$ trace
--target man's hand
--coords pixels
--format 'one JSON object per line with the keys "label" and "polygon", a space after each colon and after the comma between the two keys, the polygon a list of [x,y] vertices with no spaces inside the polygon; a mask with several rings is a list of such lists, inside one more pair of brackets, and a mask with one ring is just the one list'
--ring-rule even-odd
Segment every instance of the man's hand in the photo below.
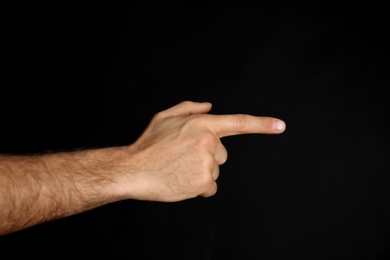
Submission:
{"label": "man's hand", "polygon": [[[200,103],[186,101],[156,114],[144,132],[134,144],[130,146],[132,164],[135,168],[131,170],[136,176],[138,186],[134,187],[133,183],[127,183],[134,188],[128,189],[123,185],[123,192],[129,192],[129,196],[143,200],[166,201],[172,202],[199,196],[209,197],[215,194],[217,190],[216,181],[219,175],[219,166],[226,162],[228,154],[220,139],[227,136],[246,134],[279,134],[285,131],[285,123],[277,118],[269,117],[261,117],[242,114],[224,115],[217,115],[207,114],[211,108],[211,103]],[[126,184],[128,179],[124,178],[122,183]],[[135,178],[129,178],[133,182]]]}

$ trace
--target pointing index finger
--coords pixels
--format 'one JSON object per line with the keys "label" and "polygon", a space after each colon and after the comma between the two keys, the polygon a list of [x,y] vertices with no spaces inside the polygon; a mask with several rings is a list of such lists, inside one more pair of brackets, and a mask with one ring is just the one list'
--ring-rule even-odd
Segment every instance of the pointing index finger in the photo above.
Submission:
{"label": "pointing index finger", "polygon": [[246,134],[279,134],[284,132],[286,128],[286,123],[282,120],[274,117],[264,116],[256,116],[244,114],[233,114],[231,115],[210,115],[210,125],[215,132],[216,135],[220,138],[227,136]]}

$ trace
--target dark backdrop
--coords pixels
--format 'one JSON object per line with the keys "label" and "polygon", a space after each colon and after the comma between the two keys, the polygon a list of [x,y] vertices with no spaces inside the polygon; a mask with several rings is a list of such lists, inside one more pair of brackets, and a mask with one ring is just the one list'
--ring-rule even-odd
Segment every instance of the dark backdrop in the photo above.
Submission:
{"label": "dark backdrop", "polygon": [[91,4],[9,4],[3,6],[2,51],[3,74],[1,88],[1,153],[32,153],[50,150],[66,150],[129,144],[137,138],[155,113],[185,100],[213,102],[212,114],[243,113],[274,116],[287,121],[287,131],[281,135],[247,135],[227,137],[222,140],[229,153],[228,161],[221,168],[217,194],[210,198],[198,198],[170,204],[129,200],[111,204],[74,216],[31,228],[0,238],[1,259],[32,258],[85,257],[100,259],[171,259],[190,260],[213,259],[388,259],[390,255],[390,220],[388,100],[388,33],[386,8],[377,2],[283,1],[133,1],[120,4],[95,3]]}

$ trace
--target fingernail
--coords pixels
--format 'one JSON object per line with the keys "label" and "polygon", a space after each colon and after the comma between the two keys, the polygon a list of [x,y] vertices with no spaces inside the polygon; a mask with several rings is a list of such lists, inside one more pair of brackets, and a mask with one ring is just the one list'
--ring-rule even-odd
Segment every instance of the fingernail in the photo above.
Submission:
{"label": "fingernail", "polygon": [[276,119],[275,121],[274,119],[273,125],[273,129],[279,132],[284,131],[286,127],[286,125],[284,121]]}

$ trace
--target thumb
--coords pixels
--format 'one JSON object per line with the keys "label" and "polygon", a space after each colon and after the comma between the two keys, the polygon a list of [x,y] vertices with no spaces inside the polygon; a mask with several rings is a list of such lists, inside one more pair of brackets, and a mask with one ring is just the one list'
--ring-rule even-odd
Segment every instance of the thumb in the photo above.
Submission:
{"label": "thumb", "polygon": [[178,104],[172,107],[167,109],[160,112],[160,116],[165,117],[182,116],[196,114],[203,114],[207,113],[211,110],[212,104],[208,102],[199,102],[187,101],[183,101]]}

